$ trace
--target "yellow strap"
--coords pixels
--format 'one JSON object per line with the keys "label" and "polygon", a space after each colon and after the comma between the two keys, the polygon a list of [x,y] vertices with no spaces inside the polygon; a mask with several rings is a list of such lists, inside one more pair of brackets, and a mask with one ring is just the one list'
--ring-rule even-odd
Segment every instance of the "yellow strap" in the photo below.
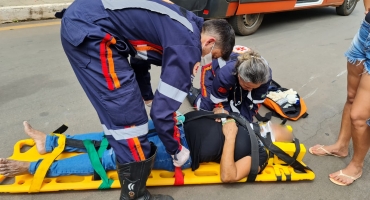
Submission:
{"label": "yellow strap", "polygon": [[58,134],[54,134],[59,137],[58,140],[58,146],[44,159],[43,159],[35,173],[33,178],[29,189],[29,193],[32,193],[39,192],[41,188],[43,181],[48,170],[55,159],[64,151],[66,138],[64,135]]}

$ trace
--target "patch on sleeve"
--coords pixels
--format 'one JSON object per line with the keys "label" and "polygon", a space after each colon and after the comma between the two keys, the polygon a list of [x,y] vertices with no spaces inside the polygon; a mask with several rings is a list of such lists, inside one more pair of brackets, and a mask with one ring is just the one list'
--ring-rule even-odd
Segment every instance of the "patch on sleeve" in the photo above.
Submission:
{"label": "patch on sleeve", "polygon": [[243,46],[239,45],[235,45],[233,49],[233,52],[240,54],[244,53],[250,50],[248,49],[250,48]]}
{"label": "patch on sleeve", "polygon": [[226,94],[227,93],[227,89],[223,88],[224,87],[219,87],[218,89],[218,93],[219,92],[223,94]]}

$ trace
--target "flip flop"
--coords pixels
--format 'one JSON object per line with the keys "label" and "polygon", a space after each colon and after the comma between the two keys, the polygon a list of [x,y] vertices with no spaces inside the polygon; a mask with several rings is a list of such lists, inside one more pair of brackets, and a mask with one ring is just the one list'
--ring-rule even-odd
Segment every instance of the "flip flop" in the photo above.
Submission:
{"label": "flip flop", "polygon": [[318,148],[317,149],[317,150],[321,150],[325,152],[325,154],[316,154],[312,151],[313,149],[313,147],[310,147],[309,149],[309,153],[313,154],[311,155],[322,156],[332,156],[342,158],[347,157],[345,156],[341,156],[331,153],[322,147],[324,147],[324,145],[322,145]]}
{"label": "flip flop", "polygon": [[353,180],[353,182],[348,184],[345,184],[336,180],[333,178],[329,178],[333,183],[341,186],[346,186],[351,185],[351,184],[362,176],[362,174],[361,174],[357,177],[356,178],[345,174],[342,172],[342,171],[341,169],[339,175],[338,175],[335,177],[342,176]]}

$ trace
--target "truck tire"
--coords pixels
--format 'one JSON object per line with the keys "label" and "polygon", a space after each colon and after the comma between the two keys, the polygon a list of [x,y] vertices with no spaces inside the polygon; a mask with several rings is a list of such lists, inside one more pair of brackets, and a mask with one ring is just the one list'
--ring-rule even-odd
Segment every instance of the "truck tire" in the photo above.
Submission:
{"label": "truck tire", "polygon": [[234,17],[229,18],[229,22],[233,28],[236,34],[244,36],[250,35],[256,32],[263,20],[264,14],[258,13],[260,14],[249,14],[233,16]]}
{"label": "truck tire", "polygon": [[358,0],[344,0],[343,4],[341,6],[337,7],[336,8],[336,12],[338,15],[347,16],[351,14],[355,8]]}

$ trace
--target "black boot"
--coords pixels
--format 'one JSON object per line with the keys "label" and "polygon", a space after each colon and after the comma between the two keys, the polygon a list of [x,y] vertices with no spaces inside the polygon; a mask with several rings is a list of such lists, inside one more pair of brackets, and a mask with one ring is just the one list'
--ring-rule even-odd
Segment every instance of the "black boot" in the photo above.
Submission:
{"label": "black boot", "polygon": [[146,188],[146,182],[149,176],[153,166],[155,160],[157,147],[151,142],[151,150],[150,157],[146,160],[138,162],[127,163],[125,164],[119,164],[117,161],[117,170],[121,186],[121,191],[120,200],[128,200],[132,199],[143,200],[173,200],[172,196],[164,195],[151,195]]}
{"label": "black boot", "polygon": [[190,90],[187,96],[187,98],[189,102],[191,105],[192,106],[197,106],[195,105],[196,103],[195,101],[196,99],[200,93],[200,89],[194,88],[196,87],[191,86]]}

